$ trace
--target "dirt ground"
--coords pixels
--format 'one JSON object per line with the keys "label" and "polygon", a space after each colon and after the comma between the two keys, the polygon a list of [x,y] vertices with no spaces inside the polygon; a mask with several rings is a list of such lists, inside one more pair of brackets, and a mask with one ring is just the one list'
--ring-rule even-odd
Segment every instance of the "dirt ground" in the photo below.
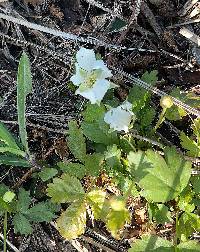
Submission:
{"label": "dirt ground", "polygon": [[[199,18],[200,8],[198,3],[187,10],[186,0],[151,0],[147,1],[133,0],[126,1],[118,0],[97,1],[75,0],[15,0],[0,3],[0,12],[6,14],[51,28],[81,36],[85,38],[92,37],[113,45],[116,45],[132,49],[115,50],[88,43],[70,41],[0,19],[0,120],[6,123],[10,130],[17,135],[16,83],[17,68],[20,56],[23,50],[27,52],[30,58],[33,78],[33,94],[29,96],[27,103],[27,114],[29,143],[31,150],[35,155],[37,159],[52,164],[67,157],[68,153],[65,137],[63,133],[67,128],[67,121],[73,118],[79,119],[84,102],[82,98],[74,95],[73,89],[68,81],[73,71],[73,61],[76,50],[81,46],[93,48],[101,54],[109,66],[116,67],[125,71],[139,78],[146,71],[157,69],[160,77],[157,85],[159,89],[168,93],[175,86],[182,90],[193,91],[198,95],[200,94],[199,82],[200,78],[200,50],[197,44],[179,33],[183,27],[188,29],[196,35],[200,37],[200,27],[198,22],[191,22]],[[102,223],[96,223],[96,230],[108,238],[107,245],[97,241],[99,237],[93,237],[92,241],[90,230],[82,237],[72,243],[68,243],[63,240],[52,225],[43,224],[35,226],[33,234],[28,237],[16,236],[11,228],[9,231],[8,240],[21,251],[127,251],[129,241],[139,235],[130,226],[127,230],[127,235],[120,243],[111,238],[104,228]],[[2,166],[0,172],[1,181],[10,185],[16,184],[26,171],[19,168],[8,168]],[[45,196],[42,192],[44,184],[32,177],[25,182],[24,186],[34,191],[34,196],[39,199]],[[127,90],[124,86],[116,90],[116,95],[122,99]],[[167,128],[163,135],[167,137]],[[9,251],[14,251],[10,246]],[[184,124],[187,125],[187,118]],[[125,82],[125,86],[130,84]]]}

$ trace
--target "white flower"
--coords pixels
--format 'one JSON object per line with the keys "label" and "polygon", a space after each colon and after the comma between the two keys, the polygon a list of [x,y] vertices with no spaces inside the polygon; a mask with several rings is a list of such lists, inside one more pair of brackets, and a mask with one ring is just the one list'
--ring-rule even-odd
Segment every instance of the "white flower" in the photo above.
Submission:
{"label": "white flower", "polygon": [[112,73],[111,72],[104,63],[103,60],[96,60],[95,54],[93,50],[88,49],[84,48],[82,48],[77,52],[76,57],[77,61],[75,65],[76,69],[76,73],[70,78],[74,85],[80,87],[76,90],[76,94],[79,94],[88,99],[89,99],[92,104],[96,104],[95,103],[99,104],[103,98],[106,93],[108,89],[115,87],[115,85],[107,80],[106,78],[112,77]]}
{"label": "white flower", "polygon": [[123,104],[115,108],[110,109],[106,114],[105,112],[104,121],[111,126],[110,127],[110,128],[118,131],[122,131],[128,132],[129,126],[132,120],[134,121],[135,119],[135,114],[131,111],[132,107],[132,105],[130,102],[126,101]]}

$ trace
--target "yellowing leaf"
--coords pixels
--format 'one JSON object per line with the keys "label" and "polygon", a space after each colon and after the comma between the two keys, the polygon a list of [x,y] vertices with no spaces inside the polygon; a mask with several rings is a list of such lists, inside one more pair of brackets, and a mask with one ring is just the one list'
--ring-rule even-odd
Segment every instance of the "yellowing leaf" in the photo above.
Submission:
{"label": "yellowing leaf", "polygon": [[93,190],[87,194],[87,199],[88,203],[91,207],[92,211],[94,215],[95,219],[102,219],[104,218],[106,214],[106,210],[108,210],[108,206],[106,198],[106,192],[105,192],[101,190]]}
{"label": "yellowing leaf", "polygon": [[120,230],[123,229],[124,225],[128,222],[130,222],[131,218],[130,212],[128,210],[125,205],[126,205],[126,203],[123,197],[119,196],[116,196],[112,198],[109,200],[110,209],[111,207],[109,214],[107,215],[106,226],[111,233],[114,238],[119,239],[120,237]]}
{"label": "yellowing leaf", "polygon": [[73,177],[68,174],[64,174],[60,177],[62,178],[55,178],[53,179],[53,183],[48,184],[47,193],[48,196],[51,197],[53,202],[56,203],[61,203],[72,202],[77,201],[83,198],[84,198],[85,194],[84,190],[81,184],[77,178]]}
{"label": "yellowing leaf", "polygon": [[79,236],[84,233],[86,224],[86,211],[85,202],[75,202],[77,203],[72,203],[67,209],[66,211],[61,214],[61,215],[57,220],[57,228],[61,235],[68,240],[76,239]]}
{"label": "yellowing leaf", "polygon": [[111,233],[113,237],[115,237],[117,239],[121,238],[120,237],[119,231],[123,228],[126,222],[130,222],[131,219],[130,212],[125,208],[118,211],[116,211],[112,209],[111,210],[107,217],[107,221],[106,226]]}

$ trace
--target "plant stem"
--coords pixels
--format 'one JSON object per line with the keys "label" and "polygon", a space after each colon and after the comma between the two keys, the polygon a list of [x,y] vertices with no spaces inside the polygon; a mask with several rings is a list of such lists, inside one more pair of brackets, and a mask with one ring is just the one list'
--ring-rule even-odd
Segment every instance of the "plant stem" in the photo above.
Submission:
{"label": "plant stem", "polygon": [[6,252],[6,245],[7,231],[7,211],[5,211],[4,220],[4,252]]}

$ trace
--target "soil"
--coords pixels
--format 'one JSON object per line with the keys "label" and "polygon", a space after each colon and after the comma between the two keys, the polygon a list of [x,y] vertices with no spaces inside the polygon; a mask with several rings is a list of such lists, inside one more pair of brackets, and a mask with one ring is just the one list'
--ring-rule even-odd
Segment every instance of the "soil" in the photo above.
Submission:
{"label": "soil", "polygon": [[[27,99],[27,127],[31,151],[37,159],[50,164],[66,159],[69,155],[66,141],[63,133],[67,128],[67,121],[73,118],[79,119],[81,110],[83,109],[84,101],[81,97],[75,96],[70,84],[69,79],[73,71],[74,54],[81,45],[89,48],[93,48],[101,54],[108,65],[117,67],[139,78],[146,71],[157,69],[159,74],[158,88],[168,93],[176,86],[186,91],[192,91],[199,96],[200,90],[199,86],[200,72],[200,51],[196,44],[192,43],[179,33],[180,27],[167,28],[173,25],[191,20],[189,16],[191,10],[183,16],[179,15],[186,1],[150,0],[146,2],[134,1],[110,0],[106,1],[64,0],[12,0],[14,1],[0,3],[0,12],[20,18],[24,18],[31,22],[63,31],[86,37],[93,37],[104,41],[108,43],[135,49],[118,51],[85,43],[68,41],[0,19],[0,120],[4,122],[17,138],[18,134],[16,100],[16,84],[17,68],[20,56],[23,50],[27,52],[30,57],[33,81],[33,93]],[[61,238],[53,226],[45,224],[35,225],[33,234],[28,237],[15,235],[11,226],[8,233],[8,240],[21,251],[101,251],[99,247],[83,238],[77,239],[76,244],[68,243]],[[116,251],[127,251],[128,243],[147,231],[143,230],[146,220],[144,208],[142,213],[134,216],[134,225],[127,227],[124,233],[125,237],[120,241],[113,241],[115,245],[108,247]],[[0,172],[1,182],[11,186],[15,185],[27,171],[20,168],[9,168],[2,166]],[[29,177],[22,185],[35,191],[34,196],[38,201],[44,196],[41,192],[45,185],[33,177]],[[174,142],[171,138],[172,130],[170,126],[164,126],[160,131],[168,140]],[[97,222],[94,227],[103,235],[112,239],[102,223]],[[199,22],[184,26],[200,36]],[[124,20],[117,23],[116,19],[106,10],[114,10]],[[116,91],[117,95],[123,97],[122,93],[126,95],[126,87]],[[171,227],[161,227],[166,230],[165,235],[170,237]],[[121,28],[116,27],[123,22],[127,25]],[[98,3],[103,6],[96,7],[92,2]],[[155,232],[160,232],[160,228],[155,226]],[[155,97],[156,105],[159,99]],[[92,228],[90,222],[87,227]],[[10,247],[8,251],[13,251]]]}

